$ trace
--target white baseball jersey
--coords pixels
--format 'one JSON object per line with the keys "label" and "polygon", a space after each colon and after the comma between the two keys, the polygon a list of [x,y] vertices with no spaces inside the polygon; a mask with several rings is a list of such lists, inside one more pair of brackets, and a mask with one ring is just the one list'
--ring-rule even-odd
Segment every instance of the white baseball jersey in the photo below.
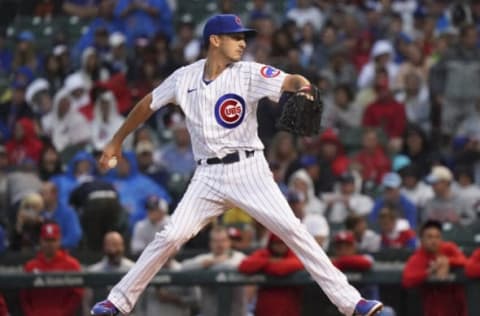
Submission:
{"label": "white baseball jersey", "polygon": [[[197,234],[207,223],[233,205],[240,207],[279,237],[297,254],[307,270],[341,312],[350,316],[361,297],[357,290],[349,284],[345,275],[333,266],[330,260],[306,228],[294,214],[275,181],[262,151],[263,146],[257,135],[256,104],[259,99],[266,97],[278,100],[286,74],[272,67],[252,62],[239,62],[231,64],[214,80],[207,84],[203,79],[205,60],[201,60],[175,72],[153,91],[151,108],[155,110],[170,102],[178,103],[185,113],[194,153],[196,159],[222,157],[231,152],[239,152],[240,160],[232,163],[202,164],[198,166],[184,195],[172,215],[169,223],[145,249],[134,266],[111,291],[108,298],[123,314],[128,314],[149,282],[170,257],[188,240]],[[244,150],[253,150],[253,154],[247,155]]]}
{"label": "white baseball jersey", "polygon": [[228,67],[214,80],[207,84],[203,79],[205,63],[205,58],[190,65],[178,69],[153,91],[151,109],[156,110],[170,102],[179,104],[186,116],[187,127],[190,133],[195,160],[213,157],[220,157],[237,150],[262,150],[264,147],[257,134],[257,102],[262,98],[267,97],[277,102],[281,94],[281,88],[286,74],[276,68],[253,62],[239,62],[233,63]]}

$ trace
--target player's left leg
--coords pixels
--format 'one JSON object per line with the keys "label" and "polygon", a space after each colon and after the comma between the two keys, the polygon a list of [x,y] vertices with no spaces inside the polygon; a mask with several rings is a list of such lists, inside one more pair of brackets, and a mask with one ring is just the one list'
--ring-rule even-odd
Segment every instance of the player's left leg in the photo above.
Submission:
{"label": "player's left leg", "polygon": [[[367,316],[374,315],[377,310],[381,308],[381,303],[373,301],[363,301],[358,291],[348,283],[346,276],[334,266],[323,250],[308,232],[305,227],[294,214],[274,180],[267,163],[261,153],[257,152],[254,158],[244,160],[237,164],[231,164],[226,175],[232,185],[228,189],[227,197],[234,203],[241,207],[272,232],[280,237],[297,255],[303,263],[305,267],[329,298],[343,314],[350,316],[356,313]],[[366,302],[365,312],[358,310],[362,302]]]}

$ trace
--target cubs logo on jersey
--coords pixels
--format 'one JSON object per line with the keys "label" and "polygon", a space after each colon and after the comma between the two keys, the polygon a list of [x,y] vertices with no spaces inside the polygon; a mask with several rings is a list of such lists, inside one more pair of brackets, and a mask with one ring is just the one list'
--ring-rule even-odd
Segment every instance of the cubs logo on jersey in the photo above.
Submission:
{"label": "cubs logo on jersey", "polygon": [[219,98],[215,105],[215,117],[218,123],[223,127],[231,129],[236,127],[242,123],[245,113],[245,108],[246,104],[244,99],[240,96],[234,93],[230,93],[224,95]]}
{"label": "cubs logo on jersey", "polygon": [[271,66],[263,66],[260,70],[261,75],[265,78],[273,78],[279,75],[280,74],[280,70],[275,68]]}

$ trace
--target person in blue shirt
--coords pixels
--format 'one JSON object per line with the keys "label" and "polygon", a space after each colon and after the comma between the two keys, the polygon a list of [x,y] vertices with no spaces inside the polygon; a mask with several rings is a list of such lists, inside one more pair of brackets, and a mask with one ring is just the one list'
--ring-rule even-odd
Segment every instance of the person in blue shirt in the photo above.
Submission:
{"label": "person in blue shirt", "polygon": [[142,35],[151,38],[157,33],[163,33],[171,40],[173,36],[173,18],[170,6],[166,0],[118,0],[115,10],[115,16],[126,21],[126,29],[128,41],[131,45],[136,38]]}
{"label": "person in blue shirt", "polygon": [[62,233],[61,242],[61,246],[66,249],[73,249],[77,247],[82,237],[82,232],[78,216],[72,209],[65,204],[60,203],[57,189],[54,183],[50,182],[46,182],[42,185],[41,192],[44,203],[44,211],[40,213],[45,223],[46,222],[55,222],[60,226]]}
{"label": "person in blue shirt", "polygon": [[110,34],[117,32],[126,33],[126,27],[124,21],[119,17],[114,14],[115,5],[115,1],[107,0],[102,0],[98,6],[98,16],[92,20],[88,27],[88,31],[79,39],[74,48],[72,52],[74,61],[79,62],[82,52],[88,47],[93,45],[95,36],[98,30],[106,30]]}
{"label": "person in blue shirt", "polygon": [[120,202],[129,215],[129,225],[132,229],[135,223],[145,218],[146,216],[145,200],[151,195],[156,195],[164,199],[170,204],[172,201],[170,194],[163,187],[156,183],[149,177],[140,173],[138,167],[134,152],[127,152],[123,154],[124,159],[119,160],[117,167],[106,174],[105,180],[113,184],[118,193],[120,200]]}
{"label": "person in blue shirt", "polygon": [[400,189],[402,181],[400,176],[397,173],[392,172],[385,174],[382,180],[382,185],[384,189],[383,196],[379,197],[375,202],[372,211],[369,216],[369,221],[372,223],[377,223],[380,211],[387,205],[396,209],[400,218],[404,218],[408,221],[410,228],[415,229],[417,226],[417,222],[418,218],[417,209],[413,202],[400,193]]}
{"label": "person in blue shirt", "polygon": [[90,180],[94,175],[96,171],[96,162],[91,154],[83,151],[76,154],[70,161],[65,172],[61,174],[51,177],[50,181],[52,181],[57,187],[60,204],[64,205],[68,205],[69,196],[75,188],[86,180]]}

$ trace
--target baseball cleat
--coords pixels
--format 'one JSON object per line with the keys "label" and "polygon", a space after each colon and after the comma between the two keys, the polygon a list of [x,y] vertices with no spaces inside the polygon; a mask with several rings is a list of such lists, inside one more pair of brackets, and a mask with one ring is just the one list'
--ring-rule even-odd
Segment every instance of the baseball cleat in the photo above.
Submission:
{"label": "baseball cleat", "polygon": [[353,316],[373,316],[378,314],[383,308],[383,303],[380,302],[375,300],[369,300],[361,299],[357,304],[355,308],[355,310]]}
{"label": "baseball cleat", "polygon": [[108,300],[104,300],[104,301],[99,302],[94,305],[90,312],[91,315],[98,316],[114,316],[119,314],[119,310],[109,301]]}

